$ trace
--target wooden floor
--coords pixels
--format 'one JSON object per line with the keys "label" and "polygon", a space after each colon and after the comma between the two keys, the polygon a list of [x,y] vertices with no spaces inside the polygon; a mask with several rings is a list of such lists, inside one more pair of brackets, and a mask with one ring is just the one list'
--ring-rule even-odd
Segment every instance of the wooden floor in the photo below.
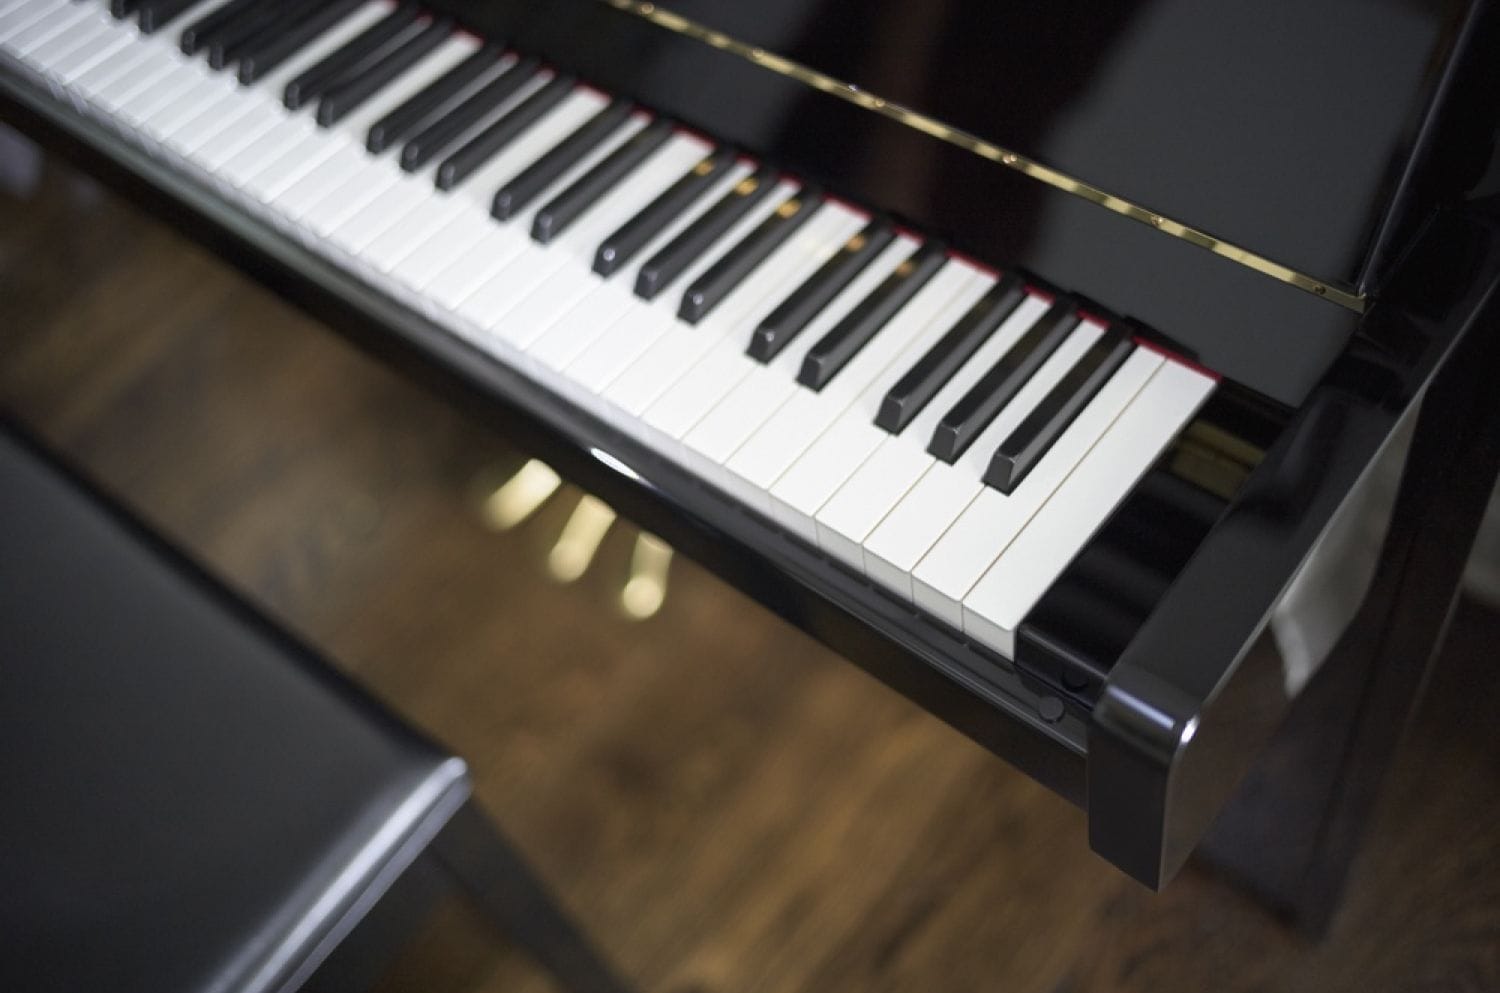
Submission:
{"label": "wooden floor", "polygon": [[[1500,618],[1469,606],[1459,614],[1450,651],[1387,792],[1334,933],[1319,946],[1295,937],[1202,869],[1190,869],[1162,896],[1146,893],[1088,852],[1083,815],[682,559],[673,564],[670,596],[658,617],[635,623],[618,608],[634,532],[617,526],[585,578],[565,586],[546,577],[546,554],[578,496],[564,491],[519,529],[499,534],[482,526],[477,502],[525,457],[176,236],[60,166],[48,163],[30,192],[0,194],[0,401],[118,491],[129,503],[473,763],[480,797],[643,991],[750,991],[1492,991],[1500,988],[1500,696]],[[386,980],[387,990],[549,990],[549,980],[457,908],[449,908]],[[0,141],[0,178],[29,183],[12,135]]]}

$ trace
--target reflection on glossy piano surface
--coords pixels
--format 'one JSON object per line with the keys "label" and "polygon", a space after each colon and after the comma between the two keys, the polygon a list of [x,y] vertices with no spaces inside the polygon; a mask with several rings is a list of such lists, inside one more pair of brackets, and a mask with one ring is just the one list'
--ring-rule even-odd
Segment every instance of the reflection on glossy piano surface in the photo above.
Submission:
{"label": "reflection on glossy piano surface", "polygon": [[[1112,5],[726,3],[721,0],[393,4],[376,0],[0,0],[0,77],[8,113],[149,194],[269,280],[504,422],[566,473],[1086,810],[1095,849],[1150,885],[1162,885],[1202,839],[1282,725],[1335,657],[1357,677],[1341,696],[1411,702],[1446,609],[1495,462],[1482,374],[1495,360],[1494,254],[1495,19],[1486,3],[1245,6],[1169,0]],[[1377,717],[1345,700],[1340,757]],[[1439,542],[1414,539],[1436,517],[1447,523]],[[1353,814],[1330,799],[1318,823]]]}

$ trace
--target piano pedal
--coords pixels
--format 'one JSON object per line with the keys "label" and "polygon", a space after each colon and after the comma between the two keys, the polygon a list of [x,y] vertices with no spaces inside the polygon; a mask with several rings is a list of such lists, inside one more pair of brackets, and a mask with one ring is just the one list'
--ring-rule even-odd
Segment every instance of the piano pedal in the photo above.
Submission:
{"label": "piano pedal", "polygon": [[630,576],[621,593],[621,604],[627,616],[637,620],[645,620],[655,615],[664,603],[667,591],[668,574],[673,552],[670,546],[651,534],[641,532],[637,537],[631,561]]}
{"label": "piano pedal", "polygon": [[551,577],[561,583],[571,583],[582,577],[590,566],[603,540],[617,518],[615,512],[604,502],[590,495],[584,495],[578,502],[548,555],[547,566]]}
{"label": "piano pedal", "polygon": [[491,529],[499,531],[511,530],[525,521],[551,497],[561,484],[561,479],[551,467],[535,458],[522,465],[521,469],[486,497],[481,507],[481,519]]}

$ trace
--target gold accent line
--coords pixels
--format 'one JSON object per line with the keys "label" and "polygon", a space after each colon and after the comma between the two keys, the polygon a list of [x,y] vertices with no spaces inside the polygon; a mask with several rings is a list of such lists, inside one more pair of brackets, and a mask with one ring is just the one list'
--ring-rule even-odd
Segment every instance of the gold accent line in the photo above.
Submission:
{"label": "gold accent line", "polygon": [[1077,196],[1251,269],[1359,313],[1365,311],[1366,297],[1332,281],[1320,280],[1193,227],[1160,214],[986,140],[759,47],[750,45],[643,0],[600,0],[618,10],[644,18],[654,24],[742,58],[771,71],[881,115],[1070,194]]}

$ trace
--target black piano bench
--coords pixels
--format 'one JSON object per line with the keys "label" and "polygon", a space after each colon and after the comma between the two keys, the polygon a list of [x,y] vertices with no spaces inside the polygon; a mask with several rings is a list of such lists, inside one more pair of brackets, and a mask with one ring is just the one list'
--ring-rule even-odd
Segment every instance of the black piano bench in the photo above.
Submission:
{"label": "black piano bench", "polygon": [[174,992],[364,988],[379,977],[396,937],[420,923],[436,882],[456,887],[573,990],[590,993],[625,990],[513,849],[473,804],[465,764],[423,738],[51,459],[0,415],[0,991]]}

